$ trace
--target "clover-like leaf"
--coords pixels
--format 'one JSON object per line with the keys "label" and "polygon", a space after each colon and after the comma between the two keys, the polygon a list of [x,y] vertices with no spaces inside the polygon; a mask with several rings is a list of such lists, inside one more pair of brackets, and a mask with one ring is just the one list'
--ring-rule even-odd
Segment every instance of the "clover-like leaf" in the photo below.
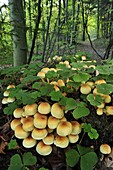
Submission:
{"label": "clover-like leaf", "polygon": [[55,101],[59,101],[62,97],[62,92],[58,91],[54,91],[54,90],[48,95],[51,96],[51,100]]}
{"label": "clover-like leaf", "polygon": [[71,98],[67,98],[66,105],[66,110],[71,110],[76,108],[77,107],[77,103],[75,99]]}
{"label": "clover-like leaf", "polygon": [[79,107],[75,108],[75,109],[72,114],[74,115],[72,116],[76,119],[78,119],[82,117],[88,116],[90,112],[88,108],[84,107]]}
{"label": "clover-like leaf", "polygon": [[80,163],[81,170],[93,170],[94,165],[97,163],[98,159],[98,158],[95,152],[91,152],[87,153],[85,155],[81,156]]}
{"label": "clover-like leaf", "polygon": [[28,153],[24,153],[23,156],[23,164],[26,166],[31,166],[36,164],[37,160],[36,156],[35,156],[30,152],[26,152]]}
{"label": "clover-like leaf", "polygon": [[12,156],[10,161],[10,165],[8,169],[9,170],[21,170],[23,166],[21,158],[19,154],[16,154]]}
{"label": "clover-like leaf", "polygon": [[113,85],[112,84],[108,84],[105,83],[97,85],[98,92],[100,93],[107,94],[111,94],[109,93],[113,92]]}
{"label": "clover-like leaf", "polygon": [[16,139],[12,140],[14,139],[10,140],[10,142],[8,144],[8,149],[15,149],[17,147],[17,143]]}
{"label": "clover-like leaf", "polygon": [[85,81],[85,83],[88,79],[89,81],[90,76],[91,78],[90,74],[86,73],[77,73],[73,76],[73,80],[76,82],[81,82]]}
{"label": "clover-like leaf", "polygon": [[66,162],[68,166],[73,167],[78,163],[80,156],[78,152],[74,149],[71,149],[69,150],[65,153],[66,157]]}

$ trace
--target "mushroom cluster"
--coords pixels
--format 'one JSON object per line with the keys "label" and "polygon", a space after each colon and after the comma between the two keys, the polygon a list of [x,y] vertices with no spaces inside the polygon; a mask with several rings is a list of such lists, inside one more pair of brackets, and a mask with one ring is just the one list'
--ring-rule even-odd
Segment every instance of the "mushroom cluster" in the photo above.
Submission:
{"label": "mushroom cluster", "polygon": [[11,88],[15,88],[16,87],[12,84],[11,84],[7,86],[6,91],[5,90],[3,94],[4,98],[2,100],[2,104],[6,104],[11,103],[15,101],[15,98],[13,98],[9,97],[10,90]]}
{"label": "mushroom cluster", "polygon": [[22,139],[23,141],[22,143],[25,148],[30,148],[35,146],[36,144],[36,151],[41,155],[45,155],[43,156],[49,155],[52,151],[52,145],[54,145],[61,148],[66,148],[69,144],[70,143],[76,143],[79,139],[79,135],[81,132],[81,125],[76,121],[68,121],[65,116],[64,108],[57,103],[57,102],[51,105],[47,102],[41,102],[37,104],[35,103],[34,103],[30,105],[26,105],[22,108],[16,108],[13,113],[14,118],[10,124],[11,128],[14,132],[15,137],[19,138],[17,139]]}

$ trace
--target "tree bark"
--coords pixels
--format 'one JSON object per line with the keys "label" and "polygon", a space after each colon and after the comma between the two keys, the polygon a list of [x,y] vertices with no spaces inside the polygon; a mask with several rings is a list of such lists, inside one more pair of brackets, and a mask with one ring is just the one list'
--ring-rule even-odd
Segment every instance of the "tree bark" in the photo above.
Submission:
{"label": "tree bark", "polygon": [[41,0],[39,0],[38,3],[38,14],[36,20],[35,28],[33,37],[31,49],[28,61],[28,63],[29,65],[32,58],[33,53],[35,45],[36,37],[37,39],[37,34],[38,30],[41,17]]}
{"label": "tree bark", "polygon": [[27,46],[26,33],[26,29],[25,14],[23,9],[23,5],[22,0],[9,0],[10,14],[11,22],[12,26],[13,30],[12,28],[13,36],[13,62],[14,66],[22,65],[27,63]]}

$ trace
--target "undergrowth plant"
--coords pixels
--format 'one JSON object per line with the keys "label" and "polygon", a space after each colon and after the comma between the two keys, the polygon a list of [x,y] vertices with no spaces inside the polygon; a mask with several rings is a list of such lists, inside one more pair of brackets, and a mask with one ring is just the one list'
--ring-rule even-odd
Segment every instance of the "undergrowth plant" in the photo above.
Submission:
{"label": "undergrowth plant", "polygon": [[[64,114],[67,122],[77,121],[80,125],[81,130],[78,135],[80,139],[74,143],[69,142],[69,148],[61,151],[65,153],[65,164],[73,168],[79,166],[81,170],[92,170],[98,161],[98,157],[99,147],[101,143],[110,143],[109,140],[103,140],[103,136],[101,139],[101,131],[104,126],[106,121],[106,126],[110,123],[110,119],[113,114],[112,112],[108,111],[108,107],[113,105],[112,101],[113,85],[113,61],[107,61],[102,65],[98,65],[94,60],[90,61],[86,59],[84,61],[80,56],[78,61],[74,56],[70,62],[66,60],[59,62],[55,61],[51,67],[51,62],[45,66],[42,62],[38,63],[19,67],[9,68],[1,71],[1,76],[2,92],[0,98],[2,99],[3,107],[3,111],[5,115],[13,115],[15,109],[20,107],[24,109],[26,105],[30,105],[35,103],[39,104],[41,102],[48,102],[51,106],[55,103],[57,103],[63,108]],[[29,152],[22,155],[16,154],[12,157],[8,170],[19,169],[29,169],[29,166],[36,164],[37,160],[36,156],[33,156],[31,152]],[[47,66],[50,70],[42,76],[38,76],[38,73]],[[9,149],[15,148],[17,144],[15,140],[11,140],[8,145]],[[8,89],[7,88],[9,84],[12,84],[16,87]],[[5,90],[9,91],[9,96],[4,96]],[[4,103],[4,97],[9,102]],[[14,99],[12,103],[7,98]],[[101,120],[104,120],[100,126],[98,126]],[[55,138],[56,131],[52,132]],[[101,115],[100,113],[96,110],[101,109]],[[92,149],[90,143],[93,143],[93,147]],[[62,86],[59,82],[60,79],[62,82]],[[43,166],[40,170],[44,170]],[[18,161],[19,167],[17,164]]]}

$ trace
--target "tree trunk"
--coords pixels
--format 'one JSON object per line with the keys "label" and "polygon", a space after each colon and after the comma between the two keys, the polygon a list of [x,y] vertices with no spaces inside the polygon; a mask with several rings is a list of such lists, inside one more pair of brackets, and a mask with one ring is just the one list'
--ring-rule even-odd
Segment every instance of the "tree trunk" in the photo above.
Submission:
{"label": "tree trunk", "polygon": [[11,23],[13,28],[12,33],[13,31],[13,62],[14,66],[22,65],[27,63],[27,46],[26,33],[26,29],[25,14],[23,9],[23,5],[22,0],[9,0],[10,14],[11,19]]}

